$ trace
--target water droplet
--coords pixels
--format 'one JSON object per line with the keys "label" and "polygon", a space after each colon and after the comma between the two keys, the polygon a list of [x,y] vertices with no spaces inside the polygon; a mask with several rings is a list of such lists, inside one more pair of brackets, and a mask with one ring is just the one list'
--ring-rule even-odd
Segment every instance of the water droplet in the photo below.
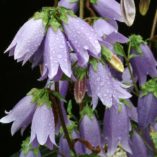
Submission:
{"label": "water droplet", "polygon": [[63,56],[59,54],[57,55],[58,59],[61,59],[62,57]]}
{"label": "water droplet", "polygon": [[84,46],[84,49],[87,50],[90,48],[88,46]]}

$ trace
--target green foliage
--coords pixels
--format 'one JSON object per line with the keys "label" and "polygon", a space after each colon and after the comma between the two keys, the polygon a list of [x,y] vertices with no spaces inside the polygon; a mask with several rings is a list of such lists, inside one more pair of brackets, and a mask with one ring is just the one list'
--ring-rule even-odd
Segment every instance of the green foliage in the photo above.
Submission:
{"label": "green foliage", "polygon": [[92,118],[94,114],[93,115],[93,111],[91,107],[87,105],[86,106],[85,105],[83,109],[80,113],[81,120],[86,114],[89,118]]}
{"label": "green foliage", "polygon": [[112,53],[111,50],[104,46],[102,46],[101,51],[102,57],[106,58],[105,59],[105,60],[110,61],[112,57]]}
{"label": "green foliage", "polygon": [[94,58],[91,58],[90,61],[89,61],[93,68],[95,72],[97,71],[98,67],[98,60]]}
{"label": "green foliage", "polygon": [[52,16],[52,17],[49,22],[49,24],[53,29],[55,32],[61,27],[61,25],[57,20],[56,18]]}
{"label": "green foliage", "polygon": [[154,78],[150,80],[145,83],[141,88],[142,92],[142,96],[149,95],[147,94],[152,93],[156,98],[157,96],[157,78]]}
{"label": "green foliage", "polygon": [[82,80],[87,74],[87,69],[85,68],[77,67],[75,68],[74,69],[74,73],[75,77],[79,80]]}
{"label": "green foliage", "polygon": [[78,2],[78,0],[70,0],[70,3],[74,3]]}
{"label": "green foliage", "polygon": [[129,41],[130,47],[134,49],[137,53],[137,55],[143,54],[142,53],[142,51],[140,46],[142,45],[140,44],[145,44],[145,42],[142,37],[143,36],[137,35],[132,35],[129,37]]}
{"label": "green foliage", "polygon": [[150,135],[156,149],[157,149],[157,131],[151,131]]}
{"label": "green foliage", "polygon": [[97,0],[90,0],[90,3],[95,4],[97,3]]}
{"label": "green foliage", "polygon": [[40,89],[34,88],[26,95],[32,95],[33,99],[32,97],[32,102],[40,106],[45,104],[46,105],[49,107],[51,107],[51,101],[49,99],[49,91],[45,88]]}
{"label": "green foliage", "polygon": [[124,49],[122,45],[119,43],[115,43],[114,46],[114,50],[118,56],[120,56],[124,57],[125,55]]}

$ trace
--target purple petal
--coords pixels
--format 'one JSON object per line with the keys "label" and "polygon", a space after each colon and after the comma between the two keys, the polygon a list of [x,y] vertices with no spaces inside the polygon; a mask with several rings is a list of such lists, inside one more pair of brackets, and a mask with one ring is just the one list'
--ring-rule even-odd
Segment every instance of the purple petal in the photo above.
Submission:
{"label": "purple petal", "polygon": [[147,151],[146,146],[145,146],[143,141],[139,134],[138,135],[135,131],[131,140],[130,145],[132,150],[132,154],[128,154],[129,156],[130,157],[147,157]]}
{"label": "purple petal", "polygon": [[8,113],[8,115],[0,119],[0,122],[3,123],[8,123],[13,122],[11,130],[11,134],[14,135],[17,131],[18,130],[21,128],[23,128],[27,127],[30,123],[32,119],[33,115],[34,112],[36,107],[35,104],[32,103],[32,96],[27,96],[25,97],[19,101],[15,107]]}
{"label": "purple petal", "polygon": [[155,120],[155,119],[157,116],[157,101],[156,96],[155,98],[153,94],[149,94],[145,96],[144,96],[140,98],[139,97],[138,104],[138,115],[139,125],[145,128],[150,124],[152,124]]}
{"label": "purple petal", "polygon": [[49,28],[47,34],[45,41],[44,59],[44,70],[43,74],[46,73],[48,74],[49,79],[53,79],[57,74],[60,65],[61,70],[69,77],[71,77],[72,73],[71,68],[70,56],[69,55],[66,41],[64,36],[62,32],[58,29],[57,33],[56,31],[55,33],[52,28]]}
{"label": "purple petal", "polygon": [[[86,140],[91,143],[94,147],[99,146],[101,146],[101,137],[99,125],[97,120],[95,116],[91,117],[93,118],[87,116],[86,114],[82,119],[80,123],[80,131],[81,139],[82,137],[85,141]],[[91,151],[87,149],[85,149],[86,151],[86,153],[90,153]]]}
{"label": "purple petal", "polygon": [[70,16],[68,17],[68,21],[67,23],[63,23],[64,30],[67,37],[71,45],[77,54],[78,60],[80,65],[84,66],[85,65],[86,65],[89,59],[89,57],[88,53],[94,57],[100,57],[100,53],[101,49],[100,45],[98,41],[98,39],[94,31],[91,26],[90,26],[85,22],[81,19],[76,17],[72,17]]}
{"label": "purple petal", "polygon": [[18,36],[17,42],[14,53],[14,58],[17,59],[18,59],[26,55],[27,55],[27,58],[29,58],[36,52],[42,41],[45,34],[45,28],[43,23],[41,19],[38,20],[30,19],[26,24],[22,32],[19,37]]}
{"label": "purple petal", "polygon": [[55,144],[55,129],[54,118],[52,109],[47,107],[47,105],[43,105],[38,107],[37,108],[34,114],[32,122],[31,131],[31,141],[30,139],[31,143],[35,138],[36,136],[38,141],[38,143],[41,145],[45,145],[48,140],[48,138],[50,138],[50,142],[53,144]]}
{"label": "purple petal", "polygon": [[70,0],[60,0],[58,4],[58,6],[65,7],[65,8],[73,10],[75,13],[77,11],[78,7],[78,1],[74,2],[73,2]]}
{"label": "purple petal", "polygon": [[98,13],[103,17],[105,17],[109,18],[123,22],[123,19],[120,7],[120,5],[117,1],[113,0],[97,0],[97,3],[93,5],[93,6]]}
{"label": "purple petal", "polygon": [[124,149],[129,152],[131,152],[131,150],[128,141],[129,143],[129,120],[125,106],[122,103],[121,110],[120,112],[118,109],[118,107],[116,103],[115,105],[110,108],[106,110],[104,118],[104,133],[106,142],[108,145],[108,155],[113,155],[119,143],[120,144],[121,144]]}
{"label": "purple petal", "polygon": [[113,99],[119,102],[119,99],[127,99],[131,97],[130,93],[127,92],[123,87],[122,83],[117,80],[115,80],[111,74],[111,73],[107,65],[103,66],[103,65],[99,63],[97,71],[95,72],[92,67],[90,67],[89,76],[89,81],[92,94],[92,99],[93,107],[95,108],[97,104],[97,97],[99,97],[103,104],[107,106],[107,107],[111,107],[113,102]]}

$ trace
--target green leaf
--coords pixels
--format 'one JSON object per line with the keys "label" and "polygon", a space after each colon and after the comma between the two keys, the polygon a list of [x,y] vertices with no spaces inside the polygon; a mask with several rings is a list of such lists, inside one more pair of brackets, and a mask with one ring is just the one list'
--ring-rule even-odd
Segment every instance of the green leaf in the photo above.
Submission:
{"label": "green leaf", "polygon": [[86,106],[84,106],[84,107],[80,113],[81,120],[86,114],[89,118],[92,118],[94,114],[92,108],[90,106],[86,104]]}
{"label": "green leaf", "polygon": [[154,78],[148,81],[142,86],[141,85],[142,96],[149,95],[147,94],[152,93],[157,99],[157,78]]}
{"label": "green leaf", "polygon": [[93,68],[95,72],[97,71],[98,67],[98,60],[94,58],[91,58],[90,61],[89,61]]}
{"label": "green leaf", "polygon": [[157,149],[157,131],[151,131],[150,135],[156,149]]}
{"label": "green leaf", "polygon": [[59,92],[53,91],[52,94],[54,96],[60,100],[61,101],[66,103],[67,102],[64,98]]}
{"label": "green leaf", "polygon": [[56,18],[52,16],[49,22],[49,24],[53,29],[55,32],[60,28],[61,28],[61,24],[58,22]]}
{"label": "green leaf", "polygon": [[114,46],[114,51],[115,51],[117,55],[124,57],[125,55],[124,49],[122,45],[119,43],[115,43]]}
{"label": "green leaf", "polygon": [[23,148],[21,148],[24,154],[26,155],[31,149],[32,148],[30,144],[30,138],[29,137],[27,138],[23,141],[21,147]]}
{"label": "green leaf", "polygon": [[112,57],[112,53],[111,50],[104,46],[102,46],[101,51],[103,57],[108,61],[110,61]]}
{"label": "green leaf", "polygon": [[90,0],[90,3],[95,4],[97,3],[97,0]]}
{"label": "green leaf", "polygon": [[32,95],[33,99],[32,97],[32,102],[35,103],[40,106],[45,104],[49,107],[51,107],[52,104],[50,100],[49,99],[49,91],[45,88],[40,89],[34,88],[26,95]]}
{"label": "green leaf", "polygon": [[67,111],[68,115],[70,115],[71,117],[72,113],[72,100],[69,100],[67,107]]}
{"label": "green leaf", "polygon": [[87,69],[86,68],[76,67],[74,69],[74,74],[78,80],[82,80],[87,74]]}
{"label": "green leaf", "polygon": [[130,47],[134,49],[137,53],[137,55],[142,54],[142,51],[140,46],[142,45],[140,44],[145,44],[147,43],[143,40],[142,36],[138,35],[132,35],[129,37],[129,41]]}

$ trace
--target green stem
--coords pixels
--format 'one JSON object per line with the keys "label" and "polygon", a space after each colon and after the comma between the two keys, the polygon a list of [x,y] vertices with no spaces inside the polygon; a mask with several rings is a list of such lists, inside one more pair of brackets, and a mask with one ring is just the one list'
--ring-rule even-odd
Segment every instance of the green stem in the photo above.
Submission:
{"label": "green stem", "polygon": [[94,11],[91,7],[90,2],[90,0],[86,0],[86,7],[89,11],[92,17],[93,15],[95,18],[96,15]]}
{"label": "green stem", "polygon": [[84,17],[84,0],[80,0],[80,4],[79,8],[80,6],[79,13],[79,17],[83,19]]}
{"label": "green stem", "polygon": [[54,0],[54,5],[56,8],[58,4],[58,0]]}
{"label": "green stem", "polygon": [[[139,94],[139,91],[137,86],[136,81],[133,74],[131,67],[131,65],[129,61],[128,56],[125,55],[126,64],[128,68],[131,78],[132,81],[135,89],[135,93],[138,97]],[[127,55],[129,55],[131,48],[131,44],[129,44],[128,51]]]}
{"label": "green stem", "polygon": [[[65,123],[62,109],[60,103],[61,102],[57,99],[58,112],[60,119],[61,123],[65,136],[66,140],[67,138],[67,142],[69,146],[69,148],[74,152],[72,153],[76,154],[74,149],[74,145],[71,139],[70,138],[68,131],[68,130]],[[59,91],[59,82],[56,82],[55,85],[55,89],[58,93]]]}
{"label": "green stem", "polygon": [[151,31],[150,39],[152,39],[155,33],[155,31],[157,24],[157,8],[155,14],[153,21],[153,23]]}

